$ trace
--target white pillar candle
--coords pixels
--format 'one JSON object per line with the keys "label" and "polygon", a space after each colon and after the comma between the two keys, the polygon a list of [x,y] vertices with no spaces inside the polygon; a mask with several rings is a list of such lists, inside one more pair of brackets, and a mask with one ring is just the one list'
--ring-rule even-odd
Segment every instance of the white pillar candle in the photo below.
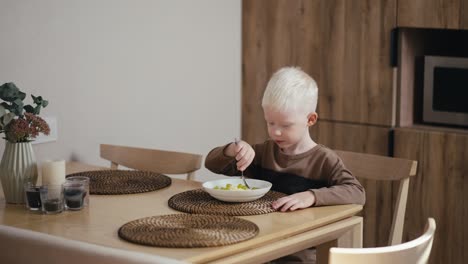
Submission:
{"label": "white pillar candle", "polygon": [[45,161],[42,166],[42,184],[45,185],[58,185],[62,184],[65,180],[65,160],[55,160],[53,161]]}

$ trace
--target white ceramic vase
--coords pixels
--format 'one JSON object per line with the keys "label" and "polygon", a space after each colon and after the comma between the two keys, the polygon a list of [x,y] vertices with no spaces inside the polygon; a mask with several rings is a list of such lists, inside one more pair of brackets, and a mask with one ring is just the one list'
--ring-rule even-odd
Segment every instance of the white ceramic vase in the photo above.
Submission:
{"label": "white ceramic vase", "polygon": [[33,150],[31,142],[21,143],[11,143],[6,141],[5,149],[0,164],[0,177],[6,202],[8,203],[19,204],[25,203],[24,188],[24,184],[27,182],[31,182],[36,185],[38,175],[36,159]]}

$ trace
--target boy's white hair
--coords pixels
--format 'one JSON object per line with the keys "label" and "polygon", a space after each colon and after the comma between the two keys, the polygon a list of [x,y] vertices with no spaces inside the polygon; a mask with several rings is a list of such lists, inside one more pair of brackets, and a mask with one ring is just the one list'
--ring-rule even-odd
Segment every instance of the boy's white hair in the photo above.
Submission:
{"label": "boy's white hair", "polygon": [[277,71],[270,79],[265,90],[262,101],[262,108],[268,107],[278,111],[305,110],[308,114],[316,111],[318,96],[318,88],[315,80],[306,73],[297,67],[284,67]]}

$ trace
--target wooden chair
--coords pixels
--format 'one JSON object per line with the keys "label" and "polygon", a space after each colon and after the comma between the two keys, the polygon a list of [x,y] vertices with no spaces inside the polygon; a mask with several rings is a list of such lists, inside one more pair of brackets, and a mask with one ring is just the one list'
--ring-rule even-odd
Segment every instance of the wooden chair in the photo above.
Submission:
{"label": "wooden chair", "polygon": [[355,176],[359,178],[375,180],[388,180],[399,181],[399,187],[389,238],[388,245],[402,244],[403,229],[410,177],[416,175],[417,169],[417,162],[412,160],[368,154],[344,151],[336,151],[343,161],[345,165],[353,174]]}
{"label": "wooden chair", "polygon": [[413,240],[402,244],[384,247],[370,248],[339,248],[333,247],[330,249],[329,260],[329,264],[372,264],[376,263],[383,264],[391,264],[395,263],[404,264],[423,264],[428,262],[432,246],[434,235],[436,228],[436,224],[434,218],[429,218],[426,227],[424,234]]}
{"label": "wooden chair", "polygon": [[63,263],[72,264],[92,263],[109,264],[179,264],[184,262],[161,256],[114,248],[72,240],[43,233],[7,226],[0,225],[0,263],[7,263],[27,264],[31,263],[40,264]]}
{"label": "wooden chair", "polygon": [[117,169],[119,165],[132,169],[151,171],[164,174],[187,174],[187,180],[194,180],[196,170],[200,169],[202,162],[202,155],[196,154],[178,152],[150,149],[132,147],[101,144],[100,147],[100,156],[105,159],[111,161],[111,169]]}

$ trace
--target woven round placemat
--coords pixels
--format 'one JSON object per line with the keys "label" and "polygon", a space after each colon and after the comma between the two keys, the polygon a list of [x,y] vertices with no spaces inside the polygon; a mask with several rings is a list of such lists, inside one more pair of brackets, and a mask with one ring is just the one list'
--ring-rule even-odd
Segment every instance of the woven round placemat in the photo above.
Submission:
{"label": "woven round placemat", "polygon": [[146,245],[161,247],[187,248],[221,246],[237,243],[252,238],[258,234],[259,230],[257,225],[247,220],[229,216],[200,215],[184,214],[172,214],[170,215],[155,216],[138,219],[127,223],[120,227],[118,233],[119,237],[130,242]]}
{"label": "woven round placemat", "polygon": [[77,176],[85,176],[90,178],[90,194],[108,195],[121,194],[130,194],[147,192],[157,190],[169,186],[171,183],[171,177],[154,172],[131,170],[98,170],[96,171],[86,171],[67,175],[66,177]]}
{"label": "woven round placemat", "polygon": [[168,202],[169,207],[182,212],[198,214],[217,215],[239,216],[256,215],[269,213],[277,211],[270,206],[272,202],[286,195],[285,194],[273,191],[269,191],[266,195],[254,201],[241,203],[232,203],[220,201],[212,197],[202,189],[196,189],[177,194],[171,197]]}

